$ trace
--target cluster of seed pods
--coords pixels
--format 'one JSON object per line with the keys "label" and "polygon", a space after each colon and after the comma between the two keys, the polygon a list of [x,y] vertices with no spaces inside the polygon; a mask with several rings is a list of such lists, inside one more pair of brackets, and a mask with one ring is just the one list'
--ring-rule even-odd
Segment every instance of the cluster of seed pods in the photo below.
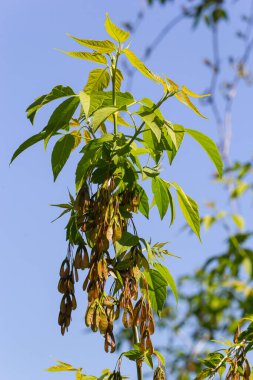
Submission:
{"label": "cluster of seed pods", "polygon": [[[83,233],[90,248],[90,255],[87,250],[86,245],[78,246],[75,256],[69,254],[62,264],[60,272],[59,290],[63,295],[60,309],[59,322],[63,335],[70,323],[72,310],[76,309],[76,302],[74,294],[74,284],[78,279],[78,270],[88,270],[83,285],[83,289],[88,295],[88,303],[85,315],[85,323],[94,332],[99,331],[105,338],[104,348],[106,352],[114,352],[116,347],[113,331],[114,322],[122,315],[122,322],[125,328],[132,328],[138,325],[140,332],[140,346],[142,351],[148,351],[151,356],[153,352],[153,347],[150,336],[154,333],[154,323],[152,310],[147,297],[143,295],[138,298],[141,269],[143,265],[143,255],[140,243],[132,247],[123,258],[124,266],[116,257],[110,257],[109,248],[121,239],[122,235],[127,229],[129,222],[129,213],[138,211],[140,197],[137,190],[125,190],[116,193],[114,180],[112,177],[92,195],[86,183],[81,189],[77,195],[75,203],[75,210],[77,217],[78,229]],[[114,291],[107,293],[108,283],[112,285],[114,281]],[[116,278],[120,278],[121,282],[116,290]],[[145,279],[141,282],[145,289]]]}

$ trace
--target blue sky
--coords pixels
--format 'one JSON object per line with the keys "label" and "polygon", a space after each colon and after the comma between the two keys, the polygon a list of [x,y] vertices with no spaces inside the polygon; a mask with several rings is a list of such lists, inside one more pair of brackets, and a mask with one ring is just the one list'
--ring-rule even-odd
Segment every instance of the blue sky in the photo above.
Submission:
{"label": "blue sky", "polygon": [[[58,211],[48,205],[67,200],[67,188],[74,189],[73,172],[78,159],[77,155],[66,166],[55,184],[51,173],[50,160],[51,145],[45,155],[42,144],[36,146],[26,152],[9,167],[10,158],[17,146],[27,138],[43,128],[52,110],[51,106],[39,113],[34,127],[26,120],[25,109],[37,96],[49,92],[52,87],[58,84],[69,85],[77,91],[81,89],[92,66],[88,63],[65,56],[53,49],[58,48],[65,50],[78,50],[79,46],[67,37],[66,32],[84,38],[102,39],[106,37],[103,25],[106,11],[116,23],[132,20],[145,1],[130,0],[126,2],[112,0],[74,1],[46,0],[42,2],[9,0],[0,4],[0,42],[1,48],[0,77],[1,131],[0,148],[1,154],[0,163],[1,181],[0,185],[2,222],[0,226],[2,282],[0,324],[1,376],[6,380],[24,380],[71,379],[71,375],[46,374],[43,369],[53,364],[53,358],[71,362],[74,366],[82,366],[89,373],[99,374],[102,369],[108,367],[113,368],[117,356],[104,354],[102,337],[95,334],[85,334],[83,318],[86,298],[82,291],[77,292],[78,310],[73,313],[73,320],[69,333],[62,337],[57,324],[57,319],[60,297],[57,288],[59,266],[66,253],[66,247],[64,227],[66,220],[51,224]],[[164,73],[172,79],[199,93],[204,90],[210,74],[201,62],[210,54],[210,36],[205,27],[201,25],[195,33],[189,20],[174,29],[157,49],[148,62],[148,66],[157,73]],[[155,241],[171,241],[169,249],[182,259],[168,259],[169,268],[174,276],[184,273],[189,273],[210,254],[220,252],[223,246],[224,234],[217,228],[202,236],[202,244],[186,232],[178,233],[183,221],[178,210],[177,223],[169,230],[169,220],[160,222],[156,211],[152,212],[151,223],[138,218],[141,234]],[[172,168],[164,167],[163,178],[178,182],[200,205],[201,211],[206,200],[214,199],[226,205],[225,194],[209,180],[214,168],[205,155],[191,139],[187,139]],[[235,103],[233,118],[233,140],[231,150],[232,159],[249,159],[252,155],[252,94],[252,88],[241,85],[239,96]],[[165,7],[156,6],[146,11],[145,18],[132,40],[131,48],[138,54],[176,12],[176,6],[169,5]],[[164,108],[164,112],[171,121],[204,132],[217,141],[217,130],[210,110],[205,107],[201,110],[209,117],[208,122],[200,118],[173,98]],[[248,11],[248,1],[242,1],[232,9],[231,25],[222,25],[223,57],[231,50],[237,55],[243,45],[239,40],[231,39],[231,28],[235,31],[239,26],[239,15]],[[132,88],[138,98],[148,95],[157,101],[161,90],[137,73]],[[243,206],[249,225],[252,221],[251,212]],[[134,366],[125,372],[130,375],[134,370]],[[227,70],[225,77],[231,75]]]}

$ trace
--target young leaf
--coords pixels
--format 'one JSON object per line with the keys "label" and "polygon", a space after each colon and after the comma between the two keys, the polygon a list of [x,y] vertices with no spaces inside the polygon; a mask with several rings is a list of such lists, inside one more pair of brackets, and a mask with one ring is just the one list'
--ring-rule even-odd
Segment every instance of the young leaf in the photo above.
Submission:
{"label": "young leaf", "polygon": [[99,53],[104,53],[108,54],[111,53],[116,50],[116,46],[111,41],[107,40],[102,41],[85,39],[81,39],[73,36],[69,34],[66,34],[73,39],[81,45],[89,48]]}
{"label": "young leaf", "polygon": [[167,297],[167,282],[164,278],[158,271],[154,269],[150,269],[148,272],[144,271],[143,273],[148,284],[148,297],[151,303],[151,305],[155,312],[160,316],[163,309],[163,307]]}
{"label": "young leaf", "polygon": [[107,88],[110,82],[110,76],[106,68],[104,69],[95,69],[90,72],[89,75],[87,83],[85,86],[84,91],[87,95],[95,91],[99,91],[104,89]]}
{"label": "young leaf", "polygon": [[189,107],[191,109],[198,115],[205,119],[207,119],[197,108],[191,101],[185,92],[181,91],[180,91],[176,93],[175,92],[175,97],[182,103]]}
{"label": "young leaf", "polygon": [[210,94],[203,94],[201,95],[197,94],[194,92],[190,90],[184,85],[182,87],[182,91],[186,94],[191,97],[198,98],[202,98],[210,96]]}
{"label": "young leaf", "polygon": [[123,30],[114,24],[109,17],[108,13],[106,13],[105,28],[108,34],[115,40],[119,42],[123,42],[127,40],[129,38],[130,34],[129,32]]}
{"label": "young leaf", "polygon": [[46,127],[46,135],[47,142],[51,136],[55,134],[58,130],[63,129],[67,126],[68,126],[70,121],[74,114],[79,104],[80,100],[78,96],[74,96],[67,99],[58,106],[54,111],[50,118]]}
{"label": "young leaf", "polygon": [[182,212],[188,224],[196,235],[197,235],[200,240],[200,219],[198,210],[198,206],[194,200],[185,194],[181,187],[176,183],[174,182],[170,184],[176,189],[179,203]]}
{"label": "young leaf", "polygon": [[34,135],[21,144],[18,148],[14,153],[11,159],[10,164],[11,164],[18,155],[33,145],[40,141],[44,140],[44,139],[46,135],[46,131],[44,130],[39,133],[35,135]]}
{"label": "young leaf", "polygon": [[209,137],[204,134],[199,132],[199,131],[189,129],[185,129],[185,133],[186,132],[199,143],[206,152],[215,166],[218,172],[220,177],[222,177],[223,167],[223,163],[218,149],[216,145]]}
{"label": "young leaf", "polygon": [[67,134],[61,138],[57,141],[52,152],[51,162],[54,178],[54,182],[67,161],[75,145],[75,137],[71,134]]}
{"label": "young leaf", "polygon": [[141,359],[143,356],[143,352],[140,352],[142,351],[135,349],[133,349],[123,353],[123,355],[129,359],[130,360],[135,361]]}
{"label": "young leaf", "polygon": [[167,211],[169,204],[170,200],[169,200],[167,184],[160,178],[154,177],[156,178],[152,178],[152,191],[154,195],[155,201],[158,208],[161,219],[164,217]]}
{"label": "young leaf", "polygon": [[168,286],[170,287],[174,295],[177,302],[178,302],[178,293],[176,284],[172,276],[167,267],[166,267],[159,263],[155,263],[154,266],[157,271],[161,274],[166,281]]}
{"label": "young leaf", "polygon": [[82,59],[106,65],[107,63],[106,57],[99,53],[81,52],[67,52],[62,50],[58,50],[61,52],[67,55],[75,58]]}
{"label": "young leaf", "polygon": [[27,117],[30,121],[33,124],[35,116],[37,112],[41,107],[50,102],[56,99],[63,97],[71,96],[75,95],[74,91],[68,86],[65,87],[61,85],[59,85],[54,87],[51,91],[51,92],[46,95],[43,95],[35,99],[35,101],[26,109],[27,115]]}
{"label": "young leaf", "polygon": [[126,56],[130,63],[145,76],[150,79],[158,83],[160,83],[158,79],[158,76],[155,74],[145,66],[145,65],[132,51],[128,49],[124,49],[123,52]]}

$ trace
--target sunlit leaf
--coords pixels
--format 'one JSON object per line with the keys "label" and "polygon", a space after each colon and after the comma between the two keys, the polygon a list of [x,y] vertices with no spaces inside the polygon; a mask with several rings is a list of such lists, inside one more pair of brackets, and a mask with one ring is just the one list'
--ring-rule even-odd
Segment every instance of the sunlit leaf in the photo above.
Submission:
{"label": "sunlit leaf", "polygon": [[112,107],[105,107],[101,108],[94,112],[92,124],[93,132],[97,132],[96,131],[103,122],[111,115],[120,110],[119,109],[119,108],[115,106],[110,106]]}
{"label": "sunlit leaf", "polygon": [[106,68],[104,69],[96,69],[92,70],[89,74],[88,80],[83,91],[87,94],[89,94],[95,91],[99,91],[104,89],[107,88],[110,82],[110,76]]}
{"label": "sunlit leaf", "polygon": [[203,94],[201,95],[197,94],[194,92],[190,90],[184,85],[182,87],[182,91],[189,96],[196,98],[202,98],[210,96],[210,94]]}
{"label": "sunlit leaf", "polygon": [[106,65],[107,63],[106,57],[99,53],[81,52],[67,52],[62,50],[58,50],[61,52],[67,55],[75,58],[82,59]]}
{"label": "sunlit leaf", "polygon": [[108,34],[115,40],[119,42],[123,42],[127,40],[129,38],[130,34],[129,32],[125,31],[114,24],[109,17],[108,13],[106,13],[105,28]]}
{"label": "sunlit leaf", "polygon": [[16,151],[14,153],[11,159],[10,163],[12,163],[17,156],[30,147],[40,141],[44,140],[44,139],[46,135],[46,131],[44,130],[39,133],[35,135],[32,136],[20,145]]}
{"label": "sunlit leaf", "polygon": [[174,182],[170,184],[176,189],[179,203],[182,212],[188,224],[196,235],[197,235],[200,240],[200,219],[198,210],[198,206],[194,200],[183,192],[182,188],[176,183]]}
{"label": "sunlit leaf", "polygon": [[116,50],[116,46],[111,41],[107,40],[99,41],[97,40],[83,39],[75,37],[69,34],[66,34],[73,39],[81,45],[89,48],[99,53],[111,53]]}
{"label": "sunlit leaf", "polygon": [[189,129],[185,129],[185,133],[186,132],[198,142],[206,152],[215,166],[218,172],[220,177],[222,177],[223,168],[223,164],[222,159],[216,144],[207,136],[204,134],[198,131]]}

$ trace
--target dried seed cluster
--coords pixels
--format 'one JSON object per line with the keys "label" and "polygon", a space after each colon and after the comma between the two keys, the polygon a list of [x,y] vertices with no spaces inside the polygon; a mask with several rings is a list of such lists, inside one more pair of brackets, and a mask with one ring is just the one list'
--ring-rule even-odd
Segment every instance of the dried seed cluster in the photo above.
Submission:
{"label": "dried seed cluster", "polygon": [[[88,295],[88,303],[85,315],[85,323],[94,332],[99,331],[105,338],[104,348],[106,352],[114,352],[116,345],[113,330],[114,321],[118,319],[122,309],[122,324],[127,328],[140,327],[140,346],[142,351],[148,351],[149,355],[153,355],[153,347],[150,336],[154,333],[154,321],[151,307],[147,298],[142,295],[138,301],[139,286],[141,274],[141,270],[145,265],[145,258],[142,252],[142,248],[139,243],[131,248],[121,257],[110,257],[109,250],[110,241],[113,245],[121,239],[123,232],[127,231],[128,224],[131,219],[131,212],[137,212],[140,202],[139,192],[135,189],[131,190],[125,189],[116,191],[115,179],[112,177],[99,187],[93,196],[87,184],[83,186],[77,195],[74,207],[78,230],[85,235],[86,241],[91,248],[90,255],[86,247],[86,243],[78,245],[74,258],[70,251],[74,246],[70,246],[67,258],[63,261],[60,271],[60,279],[58,289],[63,295],[60,308],[59,321],[63,335],[70,323],[72,310],[76,309],[76,302],[74,294],[74,284],[78,279],[78,270],[88,269],[83,285],[83,289]],[[108,295],[105,289],[113,282]],[[121,374],[115,373],[113,378],[118,379]],[[147,286],[143,280],[147,292]]]}

